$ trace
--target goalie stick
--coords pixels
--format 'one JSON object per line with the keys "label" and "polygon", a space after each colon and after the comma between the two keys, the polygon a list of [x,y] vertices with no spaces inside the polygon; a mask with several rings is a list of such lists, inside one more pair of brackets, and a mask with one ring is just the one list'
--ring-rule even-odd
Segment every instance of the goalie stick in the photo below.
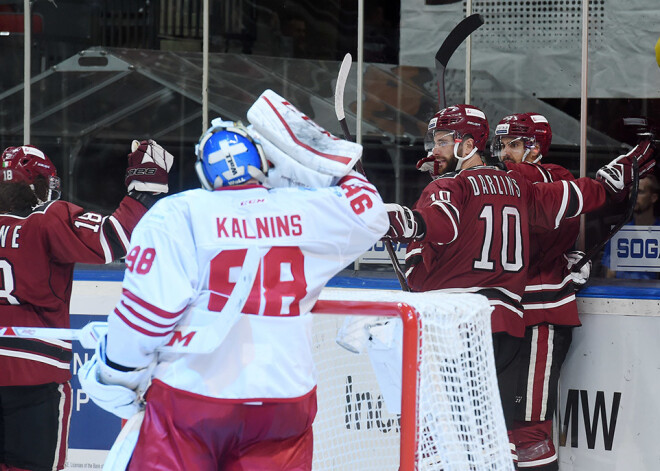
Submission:
{"label": "goalie stick", "polygon": [[[350,53],[347,53],[344,57],[341,64],[337,79],[335,91],[335,112],[345,139],[354,142],[346,121],[344,107],[344,95],[345,87],[352,64],[352,57]],[[356,170],[363,175],[366,176],[361,160],[358,160],[355,165]]]}
{"label": "goalie stick", "polygon": [[449,34],[436,53],[435,58],[438,92],[438,103],[439,109],[443,109],[447,106],[445,92],[445,73],[447,65],[451,57],[464,40],[484,23],[483,15],[477,14],[472,14],[461,21]]}
{"label": "goalie stick", "polygon": [[[344,107],[344,91],[352,63],[352,57],[350,53],[346,53],[341,64],[337,79],[335,91],[335,113],[341,127],[343,135],[345,140],[354,141],[348,127],[345,116]],[[384,243],[389,257],[402,290],[405,291],[411,291],[408,285],[404,274],[400,266],[391,241],[387,240]],[[366,177],[366,175],[360,159],[354,164],[357,171]]]}
{"label": "goalie stick", "polygon": [[[242,309],[247,299],[258,270],[261,258],[261,251],[255,247],[250,247],[247,251],[240,275],[222,311],[218,313],[215,321],[207,325],[180,325],[176,326],[167,344],[156,349],[160,352],[177,353],[195,353],[202,354],[209,353],[218,348],[234,325],[240,318]],[[87,324],[81,329],[0,326],[0,337],[44,339],[74,340],[79,342],[84,349],[95,349],[99,341],[108,330],[108,322],[93,321]]]}
{"label": "goalie stick", "polygon": [[629,198],[629,203],[625,214],[616,226],[612,228],[605,238],[603,238],[600,242],[589,249],[581,260],[570,268],[572,272],[579,272],[584,265],[593,259],[618,231],[632,218],[637,198],[639,182],[639,167],[637,159],[632,159],[633,182]]}

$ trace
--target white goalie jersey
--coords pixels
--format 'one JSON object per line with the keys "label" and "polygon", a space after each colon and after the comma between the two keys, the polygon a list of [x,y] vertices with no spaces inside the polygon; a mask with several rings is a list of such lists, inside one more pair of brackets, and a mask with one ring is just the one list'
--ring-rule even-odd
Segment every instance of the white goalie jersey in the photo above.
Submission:
{"label": "white goalie jersey", "polygon": [[[379,240],[389,226],[387,214],[377,189],[353,171],[334,187],[315,189],[289,188],[267,189],[259,185],[232,187],[214,191],[191,190],[162,199],[143,218],[133,232],[121,298],[109,319],[107,356],[112,362],[132,368],[140,368],[156,362],[152,377],[175,388],[215,398],[250,401],[261,398],[295,398],[309,393],[316,384],[311,348],[311,310],[325,284],[342,269]],[[171,338],[175,325],[210,326],[227,321],[230,330],[220,347],[208,354],[155,353],[158,347],[174,341],[186,342],[185,338]],[[227,311],[239,290],[244,293],[240,316]],[[257,251],[258,257],[251,263],[249,254]]]}

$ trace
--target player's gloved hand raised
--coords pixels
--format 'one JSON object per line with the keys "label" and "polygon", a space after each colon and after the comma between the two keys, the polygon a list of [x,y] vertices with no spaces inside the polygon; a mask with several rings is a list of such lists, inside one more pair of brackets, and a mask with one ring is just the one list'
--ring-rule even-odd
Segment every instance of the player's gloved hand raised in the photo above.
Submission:
{"label": "player's gloved hand raised", "polygon": [[420,214],[404,206],[396,204],[385,204],[385,209],[387,210],[390,224],[390,228],[383,237],[383,239],[399,242],[403,242],[422,239],[424,237],[426,226]]}
{"label": "player's gloved hand raised", "polygon": [[615,201],[621,201],[628,195],[628,189],[632,185],[633,179],[633,159],[637,159],[639,170],[639,179],[643,178],[656,164],[654,156],[655,148],[652,141],[648,140],[643,140],[628,153],[618,157],[597,171],[596,179],[602,183]]}
{"label": "player's gloved hand raised", "polygon": [[567,266],[571,280],[577,287],[581,287],[586,284],[590,276],[592,264],[591,259],[586,263],[577,271],[573,271],[572,267],[581,261],[586,255],[583,251],[572,251],[564,254],[567,261]]}
{"label": "player's gloved hand raised", "polygon": [[139,141],[135,140],[132,143],[132,151],[128,156],[128,163],[125,182],[129,192],[134,191],[154,193],[166,193],[169,191],[168,182],[168,174],[172,166],[174,157],[152,139]]}

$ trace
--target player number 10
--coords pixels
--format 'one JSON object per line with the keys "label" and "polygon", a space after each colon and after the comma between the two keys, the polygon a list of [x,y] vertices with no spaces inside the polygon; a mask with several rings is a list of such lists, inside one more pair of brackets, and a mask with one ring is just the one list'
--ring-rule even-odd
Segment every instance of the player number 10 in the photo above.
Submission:
{"label": "player number 10", "polygon": [[[520,214],[517,208],[512,206],[504,206],[501,211],[501,241],[500,261],[504,271],[517,272],[523,267],[522,244],[522,235]],[[479,218],[485,222],[484,239],[482,245],[480,258],[474,261],[473,266],[476,269],[493,271],[495,266],[495,261],[490,258],[493,244],[494,228],[496,225],[494,214],[493,206],[487,205],[482,208]]]}

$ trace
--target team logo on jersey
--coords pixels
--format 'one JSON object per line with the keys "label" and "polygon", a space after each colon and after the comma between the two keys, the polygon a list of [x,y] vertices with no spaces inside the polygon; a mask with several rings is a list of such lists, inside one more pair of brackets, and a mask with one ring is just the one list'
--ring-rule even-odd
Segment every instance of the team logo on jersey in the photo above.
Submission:
{"label": "team logo on jersey", "polygon": [[181,331],[174,331],[172,336],[166,346],[173,346],[181,344],[186,348],[190,343],[198,331],[194,331],[190,331],[184,335]]}

